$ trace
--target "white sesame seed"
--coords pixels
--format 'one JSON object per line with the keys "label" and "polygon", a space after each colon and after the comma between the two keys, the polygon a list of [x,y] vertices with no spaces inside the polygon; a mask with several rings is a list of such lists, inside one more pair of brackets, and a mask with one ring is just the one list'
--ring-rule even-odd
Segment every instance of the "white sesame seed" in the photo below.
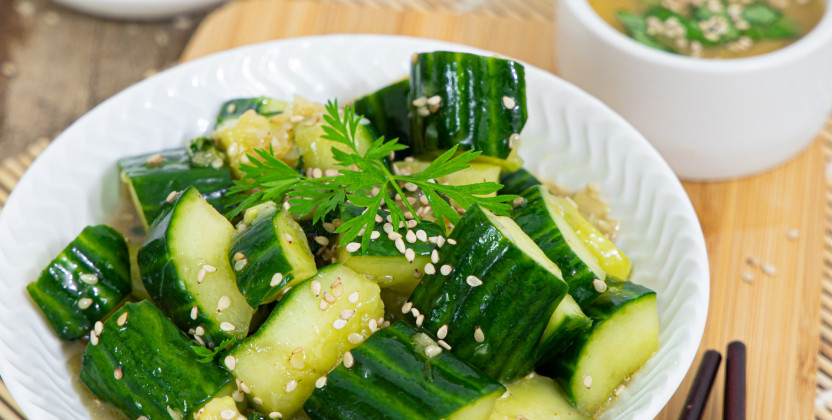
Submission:
{"label": "white sesame seed", "polygon": [[333,327],[338,330],[342,329],[347,323],[347,321],[343,319],[339,318],[340,319],[336,319],[333,323]]}
{"label": "white sesame seed", "polygon": [[203,336],[205,332],[204,327],[200,326],[196,326],[194,335],[197,336]]}
{"label": "white sesame seed", "polygon": [[432,275],[436,273],[436,270],[434,265],[432,264],[434,263],[427,263],[424,268],[424,272],[427,274]]}
{"label": "white sesame seed", "polygon": [[243,402],[245,398],[244,394],[240,391],[238,390],[234,390],[231,395],[234,401],[238,403],[242,403]]}
{"label": "white sesame seed", "polygon": [[321,283],[317,280],[313,280],[310,284],[310,287],[312,291],[315,295],[316,297],[320,296],[320,293],[322,289],[322,287]]}
{"label": "white sesame seed", "polygon": [[164,163],[164,159],[161,153],[157,153],[153,155],[152,155],[146,159],[145,163],[148,165],[159,165],[163,163]]}
{"label": "white sesame seed", "polygon": [[593,279],[592,283],[595,290],[599,293],[603,293],[607,290],[607,286],[605,282],[601,280],[596,278],[597,279]]}
{"label": "white sesame seed", "polygon": [[507,96],[503,96],[502,98],[502,102],[505,108],[508,109],[514,109],[516,106],[516,101],[511,97]]}
{"label": "white sesame seed", "polygon": [[423,96],[420,96],[412,101],[412,105],[415,107],[419,108],[423,107],[427,105],[427,98]]}
{"label": "white sesame seed", "polygon": [[437,356],[443,352],[442,348],[436,345],[430,345],[426,347],[424,351],[426,356],[430,358],[436,357]]}
{"label": "white sesame seed", "polygon": [[394,231],[394,229],[391,223],[384,223],[382,227],[383,231],[389,235],[390,233]]}
{"label": "white sesame seed", "polygon": [[346,250],[351,253],[358,251],[361,247],[361,243],[355,242],[350,242],[350,243],[346,245]]}
{"label": "white sesame seed", "polygon": [[256,397],[255,397],[251,400],[257,405],[262,405],[262,400],[260,398]]}
{"label": "white sesame seed", "polygon": [[229,355],[225,357],[224,362],[224,363],[229,370],[234,370],[236,366],[236,359],[233,355]]}
{"label": "white sesame seed", "polygon": [[94,331],[96,334],[100,336],[103,331],[104,326],[102,322],[100,321],[96,321],[94,325]]}
{"label": "white sesame seed", "polygon": [[485,341],[485,337],[484,333],[480,327],[476,327],[475,331],[474,332],[474,338],[476,342],[481,343]]}
{"label": "white sesame seed", "polygon": [[402,306],[401,310],[402,314],[405,314],[411,311],[413,304],[412,302],[407,302]]}
{"label": "white sesame seed", "polygon": [[415,252],[413,249],[409,248],[405,250],[405,256],[407,260],[409,263],[413,263],[415,258]]}
{"label": "white sesame seed", "polygon": [[452,238],[448,238],[447,241],[448,244],[452,245],[456,245],[457,243],[457,241],[456,240]]}
{"label": "white sesame seed", "polygon": [[427,242],[428,239],[425,231],[421,229],[420,229],[416,231],[416,237],[419,241],[423,242]]}
{"label": "white sesame seed", "polygon": [[742,280],[749,283],[753,283],[754,279],[754,277],[752,273],[748,271],[744,271],[741,276],[742,276]]}
{"label": "white sesame seed", "polygon": [[[137,420],[147,420],[149,419],[145,416],[141,416],[136,419]],[[202,408],[200,411],[203,410]]]}
{"label": "white sesame seed", "polygon": [[94,346],[98,344],[99,340],[99,336],[94,332],[93,331],[90,335],[90,344],[92,344]]}
{"label": "white sesame seed", "polygon": [[85,273],[80,275],[80,280],[85,283],[91,285],[97,284],[98,282],[98,276],[94,274]]}
{"label": "white sesame seed", "polygon": [[220,325],[220,329],[224,331],[228,332],[236,330],[236,326],[235,325],[228,322],[222,322]]}
{"label": "white sesame seed", "polygon": [[196,320],[198,316],[198,308],[197,306],[193,306],[190,312],[190,317],[192,320]]}
{"label": "white sesame seed", "polygon": [[114,371],[114,378],[117,380],[121,380],[123,377],[123,368],[120,366],[118,366]]}
{"label": "white sesame seed", "polygon": [[420,312],[417,308],[413,307],[410,311],[413,317],[417,317],[420,316]]}
{"label": "white sesame seed", "polygon": [[322,226],[326,232],[330,233],[334,233],[336,228],[335,227],[333,223],[325,222],[321,224],[323,225]]}
{"label": "white sesame seed", "polygon": [[350,351],[348,351],[344,354],[343,363],[346,368],[352,368],[354,364],[354,360],[353,356]]}
{"label": "white sesame seed", "polygon": [[288,233],[284,233],[283,236],[284,238],[288,244],[292,244],[294,240],[293,236],[292,235]]}
{"label": "white sesame seed", "polygon": [[117,321],[117,325],[119,326],[123,326],[126,322],[128,317],[128,312],[124,312],[118,317]]}
{"label": "white sesame seed", "polygon": [[165,201],[168,203],[172,203],[177,197],[179,193],[180,192],[174,191],[173,191],[169,193]]}
{"label": "white sesame seed", "polygon": [[373,231],[370,236],[371,240],[375,240],[379,238],[381,234],[381,233],[377,231]]}
{"label": "white sesame seed", "polygon": [[237,271],[241,271],[247,264],[247,259],[241,259],[243,260],[236,261],[234,266],[234,270]]}
{"label": "white sesame seed", "polygon": [[431,253],[431,261],[433,264],[437,264],[439,261],[439,254],[437,250],[435,248]]}
{"label": "white sesame seed", "polygon": [[389,327],[391,325],[390,321],[385,320],[382,325],[383,328]]}
{"label": "white sesame seed", "polygon": [[284,277],[282,273],[275,273],[272,277],[269,283],[270,287],[275,287],[279,285],[283,280]]}
{"label": "white sesame seed", "polygon": [[447,335],[448,330],[448,326],[447,324],[443,324],[437,331],[437,338],[442,339],[444,339]]}
{"label": "white sesame seed", "polygon": [[230,306],[231,302],[231,298],[225,295],[224,295],[219,298],[217,305],[217,311],[220,312],[226,309]]}
{"label": "white sesame seed", "polygon": [[348,335],[348,341],[353,344],[357,344],[361,343],[364,339],[363,335],[362,335],[358,333],[352,333]]}
{"label": "white sesame seed", "polygon": [[245,259],[245,255],[241,252],[236,252],[233,257],[234,260],[237,261],[244,259]]}
{"label": "white sesame seed", "polygon": [[592,377],[588,375],[583,377],[583,385],[588,389],[590,389],[592,385]]}
{"label": "white sesame seed", "polygon": [[426,104],[430,106],[436,106],[440,104],[442,99],[439,95],[434,95],[427,99]]}
{"label": "white sesame seed", "polygon": [[93,303],[93,299],[86,297],[85,297],[78,300],[77,303],[78,308],[82,309],[83,310],[88,309]]}
{"label": "white sesame seed", "polygon": [[482,285],[483,281],[477,277],[472,275],[469,275],[466,279],[467,284],[472,287],[477,287]]}
{"label": "white sesame seed", "polygon": [[407,228],[411,229],[416,227],[418,224],[419,223],[415,220],[407,220],[405,224]]}
{"label": "white sesame seed", "polygon": [[359,293],[360,292],[356,291],[352,293],[351,293],[348,298],[348,302],[353,304],[357,302],[359,298]]}
{"label": "white sesame seed", "polygon": [[401,238],[402,237],[400,237],[395,240],[395,245],[397,249],[400,253],[405,253],[406,249],[406,247],[404,243]]}
{"label": "white sesame seed", "polygon": [[326,311],[324,310],[328,309],[329,304],[325,300],[321,300],[319,303],[319,309],[322,311]]}
{"label": "white sesame seed", "polygon": [[408,243],[415,243],[417,239],[415,234],[412,230],[408,230],[406,233],[405,238],[406,239]]}
{"label": "white sesame seed", "polygon": [[453,269],[453,267],[452,266],[448,264],[445,264],[440,267],[440,273],[443,275],[449,275]]}
{"label": "white sesame seed", "polygon": [[418,108],[417,110],[417,114],[422,117],[427,117],[429,114],[430,116],[430,111],[426,108]]}
{"label": "white sesame seed", "polygon": [[437,246],[440,248],[444,245],[446,241],[445,237],[441,236],[438,236],[436,242]]}
{"label": "white sesame seed", "polygon": [[194,338],[198,343],[201,346],[205,347],[206,345],[203,339],[199,336],[195,336]]}
{"label": "white sesame seed", "polygon": [[509,136],[509,147],[510,149],[514,149],[518,147],[520,142],[520,135],[516,133],[514,133]]}
{"label": "white sesame seed", "polygon": [[370,319],[369,323],[368,321],[368,326],[371,332],[374,332],[378,330],[378,324],[376,320],[374,319]]}
{"label": "white sesame seed", "polygon": [[407,191],[414,192],[418,190],[419,188],[417,185],[411,182],[406,182],[404,185],[404,187]]}
{"label": "white sesame seed", "polygon": [[452,348],[448,343],[441,339],[440,338],[437,342],[438,344],[447,350],[452,350]]}
{"label": "white sesame seed", "polygon": [[293,379],[288,382],[285,388],[285,393],[290,393],[296,389],[298,384],[296,380]]}
{"label": "white sesame seed", "polygon": [[766,275],[773,276],[777,273],[777,270],[775,266],[769,263],[764,263],[762,266],[762,270]]}
{"label": "white sesame seed", "polygon": [[416,326],[421,327],[424,321],[424,315],[421,314],[416,317],[416,322],[415,320]]}
{"label": "white sesame seed", "polygon": [[329,245],[329,241],[330,242],[328,238],[324,236],[315,236],[314,239],[315,242],[322,246],[325,246]]}
{"label": "white sesame seed", "polygon": [[354,316],[355,312],[355,310],[349,309],[345,309],[340,312],[340,318],[344,320],[348,320]]}
{"label": "white sesame seed", "polygon": [[322,376],[316,380],[315,384],[316,388],[323,388],[326,384],[327,380],[327,376]]}
{"label": "white sesame seed", "polygon": [[251,393],[251,389],[242,381],[240,381],[239,386],[241,391],[246,394],[250,394]]}

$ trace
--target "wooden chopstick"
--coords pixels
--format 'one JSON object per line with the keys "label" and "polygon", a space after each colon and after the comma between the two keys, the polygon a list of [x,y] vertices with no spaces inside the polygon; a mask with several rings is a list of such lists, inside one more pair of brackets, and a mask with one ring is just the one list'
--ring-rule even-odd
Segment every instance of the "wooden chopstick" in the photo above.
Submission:
{"label": "wooden chopstick", "polygon": [[723,412],[723,420],[746,420],[746,347],[740,340],[729,343],[727,351],[726,362],[725,390]]}
{"label": "wooden chopstick", "polygon": [[681,420],[700,420],[705,407],[722,358],[721,354],[714,350],[707,350],[703,356],[693,383],[691,387],[684,406],[679,418]]}

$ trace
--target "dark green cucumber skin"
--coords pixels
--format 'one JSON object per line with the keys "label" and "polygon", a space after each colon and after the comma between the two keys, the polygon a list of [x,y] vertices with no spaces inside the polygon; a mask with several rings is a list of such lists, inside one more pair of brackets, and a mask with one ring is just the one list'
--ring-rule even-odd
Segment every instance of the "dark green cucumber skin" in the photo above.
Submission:
{"label": "dark green cucumber skin", "polygon": [[[424,276],[409,300],[425,316],[422,328],[434,333],[444,324],[449,325],[445,341],[452,346],[454,354],[501,382],[508,382],[529,373],[534,366],[536,347],[551,315],[567,292],[566,283],[538,264],[508,240],[500,231],[489,222],[483,209],[474,204],[464,215],[449,237],[457,241],[456,245],[445,244],[441,251],[436,274]],[[484,283],[477,287],[471,287],[466,280],[469,275],[477,275]],[[483,329],[486,341],[479,343],[473,339],[476,327]],[[444,263],[455,268],[447,277],[438,271]]]}
{"label": "dark green cucumber skin", "polygon": [[524,204],[516,208],[512,217],[525,233],[529,235],[544,252],[548,258],[560,268],[564,279],[569,286],[569,293],[582,308],[601,294],[594,288],[593,281],[596,277],[588,267],[579,258],[571,257],[572,253],[570,246],[559,229],[551,218],[541,191],[545,187],[539,186],[528,189],[521,195],[525,200]]}
{"label": "dark green cucumber skin", "polygon": [[[236,264],[235,255],[238,251],[244,255],[248,262],[241,270],[235,272],[238,289],[245,296],[248,303],[252,308],[256,308],[262,303],[273,297],[287,284],[293,280],[292,265],[285,254],[281,244],[274,224],[276,219],[281,212],[277,209],[271,216],[261,218],[241,233],[235,235],[229,250],[229,260],[232,267]],[[270,286],[271,277],[276,273],[283,273],[283,280],[275,287]]]}
{"label": "dark green cucumber skin", "polygon": [[408,149],[396,152],[396,158],[401,159],[412,154],[412,144],[411,124],[408,107],[408,96],[410,88],[409,80],[405,79],[387,86],[375,92],[354,101],[355,112],[371,121],[378,134],[382,135],[389,140],[399,138],[399,144],[407,145]]}
{"label": "dark green cucumber skin", "polygon": [[588,343],[593,331],[598,328],[618,310],[628,304],[648,295],[655,295],[656,293],[648,288],[628,281],[623,281],[610,277],[606,280],[607,290],[588,305],[584,310],[585,314],[592,319],[592,326],[574,338],[571,344],[564,349],[558,356],[541,363],[537,373],[554,378],[559,382],[570,398],[574,398],[567,383],[572,374],[576,369],[582,350]]}
{"label": "dark green cucumber skin", "polygon": [[[195,189],[190,188],[178,196],[173,202],[159,217],[149,229],[148,236],[138,254],[138,261],[141,272],[142,279],[147,291],[154,303],[184,331],[213,322],[200,310],[196,320],[191,319],[190,314],[195,299],[181,283],[177,266],[172,257],[173,254],[169,248],[171,238],[168,238],[170,224],[175,217],[187,217],[187,215],[178,215],[176,204],[188,194],[198,193]],[[219,345],[223,340],[235,337],[218,329],[215,330],[208,328],[202,338],[209,347]]]}
{"label": "dark green cucumber skin", "polygon": [[592,327],[592,321],[590,318],[574,317],[567,317],[561,325],[560,328],[549,337],[542,341],[538,349],[538,360],[536,365],[541,365],[547,363],[554,358],[559,357],[562,352],[573,343],[576,338],[585,334]]}
{"label": "dark green cucumber skin", "polygon": [[215,139],[208,137],[199,137],[192,140],[188,146],[188,155],[190,160],[190,164],[195,167],[214,167],[215,161],[221,162],[222,166],[226,166],[226,155],[217,149]]}
{"label": "dark green cucumber skin", "polygon": [[[401,252],[396,248],[395,241],[390,239],[383,229],[384,222],[380,224],[376,224],[374,230],[380,233],[379,238],[370,241],[367,247],[362,247],[355,252],[351,253],[352,256],[369,256],[400,257],[405,258]],[[409,228],[403,227],[395,230],[404,236],[409,229],[415,232],[423,229],[428,237],[439,236],[445,236],[445,229],[433,222],[427,221],[421,221],[413,228]],[[405,242],[406,246],[414,250],[415,255],[420,256],[430,255],[432,251],[436,248],[436,245],[429,242],[423,242],[418,240],[413,243]],[[341,216],[344,221],[347,221],[356,216],[363,210],[355,206],[349,205],[342,207]],[[386,211],[380,211],[378,214],[384,219],[386,224],[386,217],[390,214]]]}
{"label": "dark green cucumber skin", "polygon": [[147,160],[157,153],[152,153],[119,160],[118,164],[121,172],[127,176],[136,193],[142,208],[136,210],[143,213],[149,226],[161,213],[163,208],[167,206],[167,199],[172,191],[182,191],[188,187],[193,186],[197,188],[208,202],[219,211],[223,212],[225,208],[225,194],[232,183],[231,172],[226,168],[201,167],[192,165],[186,148],[161,151],[163,163],[156,165],[147,164]]}
{"label": "dark green cucumber skin", "polygon": [[223,122],[240,116],[248,110],[253,110],[260,115],[268,117],[280,114],[283,112],[268,112],[266,109],[269,102],[276,100],[266,97],[257,97],[253,98],[243,98],[226,101],[221,107],[216,120],[216,126],[220,126]]}
{"label": "dark green cucumber skin", "polygon": [[[131,293],[130,260],[128,249],[124,237],[111,227],[103,225],[87,226],[41,273],[37,280],[27,285],[27,290],[40,309],[55,332],[63,340],[73,340],[85,336],[92,328],[94,323],[102,319],[115,308]],[[99,281],[92,286],[79,279],[82,274],[95,274]],[[78,308],[78,301],[82,298],[91,298],[93,302],[87,309]]]}
{"label": "dark green cucumber skin", "polygon": [[512,172],[502,173],[500,177],[500,183],[504,186],[498,193],[502,195],[519,195],[529,188],[540,185],[542,184],[536,177],[525,169],[522,168]]}
{"label": "dark green cucumber skin", "polygon": [[394,419],[438,419],[447,417],[466,405],[495,392],[504,390],[503,386],[448,351],[431,358],[415,346],[411,337],[420,332],[403,321],[399,321],[375,333],[366,341],[351,351],[354,361],[353,367],[348,369],[342,364],[327,375],[326,386],[315,390],[304,406],[306,413],[313,419],[343,419],[347,420]]}
{"label": "dark green cucumber skin", "polygon": [[[461,149],[479,150],[483,155],[504,159],[510,154],[509,137],[515,133],[520,133],[527,119],[524,70],[523,65],[514,61],[465,53],[440,51],[418,54],[411,67],[410,90],[407,103],[412,117],[412,137],[415,156],[432,156],[458,145]],[[437,112],[425,117],[420,116],[412,101],[421,97],[429,98],[435,95],[441,96],[441,104]],[[503,103],[503,96],[511,97],[517,103],[513,109],[507,109]]]}
{"label": "dark green cucumber skin", "polygon": [[[200,363],[191,347],[193,343],[148,300],[137,303],[127,303],[104,322],[104,328],[97,345],[89,344],[83,354],[80,378],[95,395],[119,408],[131,418],[145,417],[149,419],[169,419],[168,406],[189,418],[196,409],[214,396],[234,379],[231,375],[214,363]],[[118,319],[125,311],[128,315],[123,327],[117,324]],[[117,367],[121,367],[123,376],[120,380],[115,380],[114,373]]]}

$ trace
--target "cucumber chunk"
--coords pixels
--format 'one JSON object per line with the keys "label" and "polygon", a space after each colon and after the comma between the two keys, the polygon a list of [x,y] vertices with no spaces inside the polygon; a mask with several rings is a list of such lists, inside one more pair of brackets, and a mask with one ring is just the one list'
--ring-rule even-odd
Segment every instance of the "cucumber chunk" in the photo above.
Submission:
{"label": "cucumber chunk", "polygon": [[321,269],[317,275],[293,287],[287,295],[279,301],[269,318],[255,334],[239,343],[222,358],[224,365],[251,391],[247,395],[254,408],[264,413],[279,412],[286,418],[298,411],[315,387],[315,381],[335,367],[345,352],[353,348],[373,333],[373,329],[383,315],[383,310],[378,285],[342,265],[334,264]]}
{"label": "cucumber chunk", "polygon": [[143,282],[154,302],[181,328],[209,347],[219,345],[223,340],[231,338],[238,339],[246,336],[254,310],[249,306],[237,287],[234,274],[228,260],[228,254],[234,229],[230,223],[204,200],[197,189],[190,187],[177,197],[170,208],[151,226],[148,237],[139,252],[138,259]]}
{"label": "cucumber chunk", "polygon": [[574,341],[575,338],[580,336],[586,332],[591,326],[592,322],[590,318],[585,315],[577,303],[570,295],[566,295],[550,318],[541,338],[537,353],[538,355],[538,364],[546,362],[557,356]]}
{"label": "cucumber chunk", "polygon": [[411,155],[412,151],[411,126],[408,107],[409,80],[405,79],[387,86],[375,92],[356,100],[353,104],[356,113],[370,120],[378,133],[389,140],[399,138],[399,144],[404,144],[410,148],[396,152],[396,158],[400,159]]}
{"label": "cucumber chunk", "polygon": [[303,407],[312,419],[342,419],[346,420],[389,419],[445,419],[484,420],[488,418],[495,401],[506,390],[503,386],[478,370],[471,367],[448,351],[443,351],[431,337],[415,329],[402,320],[382,329],[350,352],[351,360],[346,361],[333,370],[313,393]]}
{"label": "cucumber chunk", "polygon": [[194,420],[247,420],[246,417],[241,414],[234,399],[230,396],[222,396],[224,397],[214,398],[207,403],[194,414]]}
{"label": "cucumber chunk", "polygon": [[188,150],[183,148],[136,156],[119,160],[118,165],[121,179],[127,186],[143,226],[147,229],[161,213],[168,203],[168,198],[172,192],[178,192],[192,186],[201,191],[205,199],[219,211],[223,211],[225,205],[224,196],[228,188],[232,185],[231,174],[227,168],[210,166],[206,167],[191,164]]}
{"label": "cucumber chunk", "polygon": [[[295,128],[294,141],[301,154],[304,170],[315,168],[323,170],[341,168],[332,155],[332,147],[348,153],[352,152],[349,146],[330,140],[324,139],[325,132],[323,128],[325,122],[321,113],[308,118],[299,123]],[[362,119],[355,133],[355,144],[358,151],[362,156],[368,150],[377,137],[368,119]]]}
{"label": "cucumber chunk", "polygon": [[525,200],[524,204],[515,209],[513,216],[518,225],[537,244],[550,260],[556,264],[561,271],[564,279],[569,286],[569,292],[579,305],[588,304],[601,293],[598,289],[597,282],[604,282],[606,275],[595,258],[577,236],[562,215],[562,211],[552,195],[542,185],[528,189],[521,195]]}
{"label": "cucumber chunk", "polygon": [[83,355],[80,377],[84,383],[96,396],[116,406],[131,418],[143,416],[150,420],[190,417],[205,403],[213,398],[229,395],[234,389],[233,377],[221,368],[211,363],[200,363],[191,347],[193,343],[148,300],[137,303],[127,303],[93,331],[93,336]]}
{"label": "cucumber chunk", "polygon": [[535,186],[541,185],[541,182],[532,174],[525,169],[522,168],[512,172],[503,173],[500,177],[499,182],[504,186],[498,193],[502,195],[519,195],[528,189]]}
{"label": "cucumber chunk", "polygon": [[608,289],[585,309],[586,315],[593,319],[592,328],[578,338],[559,356],[540,367],[540,372],[556,378],[572,401],[580,408],[591,414],[597,414],[613,396],[615,389],[649,360],[658,349],[658,321],[655,292],[645,287],[629,282],[623,282],[611,279],[607,281]]}
{"label": "cucumber chunk", "polygon": [[310,251],[306,236],[302,229],[286,210],[272,202],[268,202],[245,211],[244,221],[248,226],[245,230],[236,233],[233,237],[228,256],[230,265],[236,269],[236,285],[252,308],[275,300],[282,291],[314,275],[317,271],[314,258]]}
{"label": "cucumber chunk", "polygon": [[61,339],[72,340],[85,336],[92,328],[94,323],[102,319],[120,304],[131,292],[130,260],[126,242],[122,235],[108,225],[87,226],[42,272],[37,280],[27,285],[27,291],[43,313],[52,328]]}
{"label": "cucumber chunk", "polygon": [[244,98],[231,100],[227,101],[221,106],[216,119],[216,126],[219,130],[224,126],[233,125],[239,117],[249,110],[253,110],[257,114],[265,117],[269,117],[280,114],[285,111],[290,104],[286,102],[266,97],[256,97],[254,98]]}
{"label": "cucumber chunk", "polygon": [[506,386],[509,391],[496,401],[493,411],[488,420],[515,420],[519,419],[536,420],[587,420],[591,418],[571,405],[568,398],[558,384],[552,379],[536,374],[531,374]]}
{"label": "cucumber chunk", "polygon": [[531,372],[534,363],[536,348],[550,317],[567,292],[568,287],[561,277],[560,271],[528,236],[509,217],[498,217],[474,204],[463,216],[440,251],[439,261],[434,267],[436,273],[426,275],[411,295],[412,306],[417,312],[411,312],[417,323],[421,320],[423,329],[435,334],[443,327],[446,331],[445,341],[452,347],[454,354],[498,380],[509,381]]}
{"label": "cucumber chunk", "polygon": [[415,156],[434,156],[457,145],[464,150],[470,149],[482,152],[482,157],[489,157],[504,166],[517,170],[522,163],[513,151],[517,144],[512,135],[520,133],[527,119],[524,67],[515,61],[466,53],[439,51],[417,54],[411,67],[410,88],[408,104],[412,117],[412,133]]}

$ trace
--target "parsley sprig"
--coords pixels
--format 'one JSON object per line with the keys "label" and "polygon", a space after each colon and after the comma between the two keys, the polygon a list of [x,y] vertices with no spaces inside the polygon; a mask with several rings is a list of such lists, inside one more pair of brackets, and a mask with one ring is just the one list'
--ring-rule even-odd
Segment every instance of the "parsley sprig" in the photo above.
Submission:
{"label": "parsley sprig", "polygon": [[235,341],[235,340],[230,338],[222,341],[219,346],[214,347],[216,348],[211,349],[201,346],[190,346],[194,352],[198,356],[197,360],[201,363],[212,363],[216,356],[220,353],[230,348]]}
{"label": "parsley sprig", "polygon": [[[438,178],[466,169],[480,153],[468,150],[458,153],[457,145],[437,157],[420,173],[408,175],[393,174],[384,161],[387,156],[408,147],[398,143],[398,139],[387,140],[383,137],[377,138],[363,154],[357,146],[356,135],[361,119],[350,105],[340,111],[337,100],[326,103],[322,138],[347,147],[332,147],[333,159],[343,167],[336,176],[310,178],[298,173],[272,154],[271,150],[255,149],[256,156],[249,155],[250,164],[240,165],[244,178],[229,189],[231,204],[237,206],[227,215],[230,220],[245,209],[270,200],[279,202],[288,197],[289,211],[301,216],[312,215],[315,224],[346,202],[365,209],[362,214],[343,223],[335,232],[342,234],[341,245],[351,242],[357,238],[362,230],[369,232],[375,228],[376,216],[382,208],[388,210],[393,227],[405,221],[405,211],[411,212],[415,220],[420,221],[413,206],[406,200],[400,200],[402,208],[395,199],[397,195],[403,198],[407,195],[401,186],[411,182],[422,190],[438,222],[444,219],[455,225],[461,217],[445,198],[450,199],[466,210],[475,203],[500,215],[507,215],[512,207],[507,203],[517,197],[512,195],[486,196],[500,190],[502,185],[492,182],[484,182],[467,185],[446,185],[436,182]],[[363,247],[369,245],[370,235],[362,235]]]}

